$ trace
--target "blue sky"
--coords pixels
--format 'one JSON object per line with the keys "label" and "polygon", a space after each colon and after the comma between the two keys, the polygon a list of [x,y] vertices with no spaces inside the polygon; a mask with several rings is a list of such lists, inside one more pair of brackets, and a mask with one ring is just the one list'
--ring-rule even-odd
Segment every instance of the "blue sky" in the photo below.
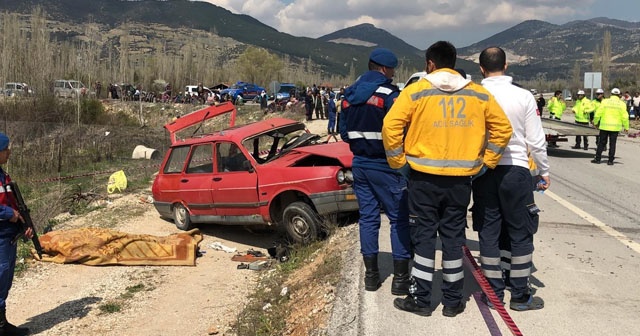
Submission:
{"label": "blue sky", "polygon": [[453,0],[449,1],[435,0],[405,0],[397,1],[363,0],[330,1],[316,0],[201,0],[223,7],[234,13],[249,15],[278,30],[293,35],[315,38],[345,28],[363,23],[370,23],[389,32],[420,49],[425,49],[432,43],[438,40],[449,40],[457,47],[464,47],[489,37],[530,18],[557,24],[562,24],[575,20],[605,17],[634,22],[640,21],[640,0],[634,0]]}

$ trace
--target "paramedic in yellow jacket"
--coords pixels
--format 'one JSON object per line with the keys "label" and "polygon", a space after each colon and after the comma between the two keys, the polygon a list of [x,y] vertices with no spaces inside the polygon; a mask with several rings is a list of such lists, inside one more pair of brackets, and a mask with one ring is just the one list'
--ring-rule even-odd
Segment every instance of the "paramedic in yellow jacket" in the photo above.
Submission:
{"label": "paramedic in yellow jacket", "polygon": [[610,98],[603,99],[595,114],[593,122],[596,127],[600,130],[599,141],[595,158],[590,162],[598,164],[601,162],[601,156],[604,149],[607,145],[607,141],[610,140],[607,165],[613,165],[615,156],[617,139],[618,133],[622,130],[629,131],[629,117],[626,103],[620,99],[620,90],[617,88],[612,88]]}
{"label": "paramedic in yellow jacket", "polygon": [[462,256],[462,246],[465,242],[466,217],[471,193],[471,178],[495,167],[511,137],[512,129],[509,121],[501,107],[486,89],[460,76],[454,69],[457,55],[455,47],[450,42],[438,41],[426,50],[426,68],[428,75],[407,87],[403,90],[384,119],[382,136],[388,162],[391,167],[400,171],[408,180],[411,237],[415,252],[412,273],[413,284],[407,297],[394,299],[394,306],[398,309],[423,316],[431,316],[431,304],[432,282],[435,266],[436,235],[440,234],[443,254],[442,267],[443,278],[442,289],[443,316],[453,317],[464,311],[465,304],[462,298],[463,279]]}
{"label": "paramedic in yellow jacket", "polygon": [[[575,115],[575,123],[586,126],[590,126],[590,113],[594,111],[595,107],[592,101],[585,97],[585,92],[582,90],[578,90],[577,94],[577,98],[575,103],[572,109]],[[575,145],[571,148],[576,149],[580,149],[582,140],[584,140],[584,150],[588,150],[588,140],[587,136],[583,136],[577,135],[575,138]]]}
{"label": "paramedic in yellow jacket", "polygon": [[554,92],[554,96],[550,99],[547,107],[550,112],[550,118],[553,119],[561,120],[562,114],[566,108],[566,104],[562,98],[562,91],[558,90]]}

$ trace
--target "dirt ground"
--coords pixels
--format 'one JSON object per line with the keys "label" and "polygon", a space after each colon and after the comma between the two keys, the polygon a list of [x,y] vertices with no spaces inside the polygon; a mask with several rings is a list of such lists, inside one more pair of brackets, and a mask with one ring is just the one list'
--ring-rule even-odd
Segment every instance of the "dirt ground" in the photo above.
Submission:
{"label": "dirt ground", "polygon": [[[232,335],[231,328],[257,281],[258,272],[236,268],[238,263],[230,260],[233,254],[213,249],[210,244],[218,242],[241,251],[255,249],[265,252],[280,237],[277,232],[251,232],[244,228],[212,225],[200,227],[205,239],[199,244],[204,256],[198,258],[196,267],[163,266],[114,266],[96,267],[73,264],[62,265],[27,260],[31,265],[23,275],[15,280],[9,295],[7,312],[9,320],[14,324],[29,327],[34,335],[162,335],[166,336],[211,335]],[[104,202],[105,208],[77,217],[61,216],[55,230],[82,227],[108,227],[122,232],[163,236],[179,232],[172,222],[161,219],[149,200],[151,191],[147,190],[136,194],[114,195]],[[311,308],[300,311],[293,310],[293,315],[306,319],[296,318],[290,334],[303,335],[309,327],[322,328],[331,309],[333,288],[324,284],[313,284],[308,268],[293,276],[292,282],[305,282],[309,284],[306,292],[292,295],[306,298],[302,306]],[[311,131],[321,134],[326,127],[326,120],[319,120],[308,124]],[[118,312],[103,312],[110,307],[120,308]],[[324,259],[319,255],[318,262]]]}
{"label": "dirt ground", "polygon": [[[243,252],[251,248],[265,252],[277,237],[274,233],[252,233],[240,227],[207,226],[201,229],[205,237],[199,246],[204,255],[197,259],[196,267],[160,266],[114,266],[96,267],[71,264],[63,265],[35,262],[26,273],[15,281],[8,300],[8,316],[13,323],[29,327],[35,335],[191,335],[224,334],[241,308],[257,277],[256,271],[235,269],[238,263],[230,260],[233,254],[215,250],[209,246],[215,241]],[[110,226],[117,231],[164,236],[178,232],[173,223],[161,219],[151,204],[145,201],[145,195],[140,194],[114,198],[108,207],[84,217],[69,219],[56,229],[91,226]],[[104,212],[130,211],[132,207],[139,208],[141,215],[124,218],[114,225],[105,225],[104,220],[113,220],[111,216],[104,216]],[[116,302],[121,308],[120,312],[104,313],[99,307]],[[135,292],[131,298],[121,297],[136,286],[143,289]]]}

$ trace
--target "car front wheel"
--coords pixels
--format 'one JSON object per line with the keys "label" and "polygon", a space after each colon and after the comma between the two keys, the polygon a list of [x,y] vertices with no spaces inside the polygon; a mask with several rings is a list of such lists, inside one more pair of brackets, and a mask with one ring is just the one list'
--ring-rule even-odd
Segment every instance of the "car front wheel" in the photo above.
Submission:
{"label": "car front wheel", "polygon": [[285,208],[283,215],[283,223],[289,237],[297,243],[306,244],[316,240],[320,231],[321,219],[311,206],[303,202],[294,202]]}
{"label": "car front wheel", "polygon": [[183,205],[178,203],[174,205],[173,212],[174,216],[174,222],[177,228],[186,231],[192,229],[193,225],[190,218],[189,212]]}

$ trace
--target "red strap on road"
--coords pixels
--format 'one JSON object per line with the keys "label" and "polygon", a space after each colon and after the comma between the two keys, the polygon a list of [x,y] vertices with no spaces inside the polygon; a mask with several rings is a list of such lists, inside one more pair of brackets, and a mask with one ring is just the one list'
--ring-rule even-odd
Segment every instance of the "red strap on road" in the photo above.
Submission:
{"label": "red strap on road", "polygon": [[522,332],[519,329],[506,310],[504,306],[491,287],[488,281],[485,277],[480,268],[471,254],[467,246],[462,246],[464,257],[464,261],[471,270],[472,274],[480,286],[480,287],[502,319],[510,330],[514,336],[523,336]]}

